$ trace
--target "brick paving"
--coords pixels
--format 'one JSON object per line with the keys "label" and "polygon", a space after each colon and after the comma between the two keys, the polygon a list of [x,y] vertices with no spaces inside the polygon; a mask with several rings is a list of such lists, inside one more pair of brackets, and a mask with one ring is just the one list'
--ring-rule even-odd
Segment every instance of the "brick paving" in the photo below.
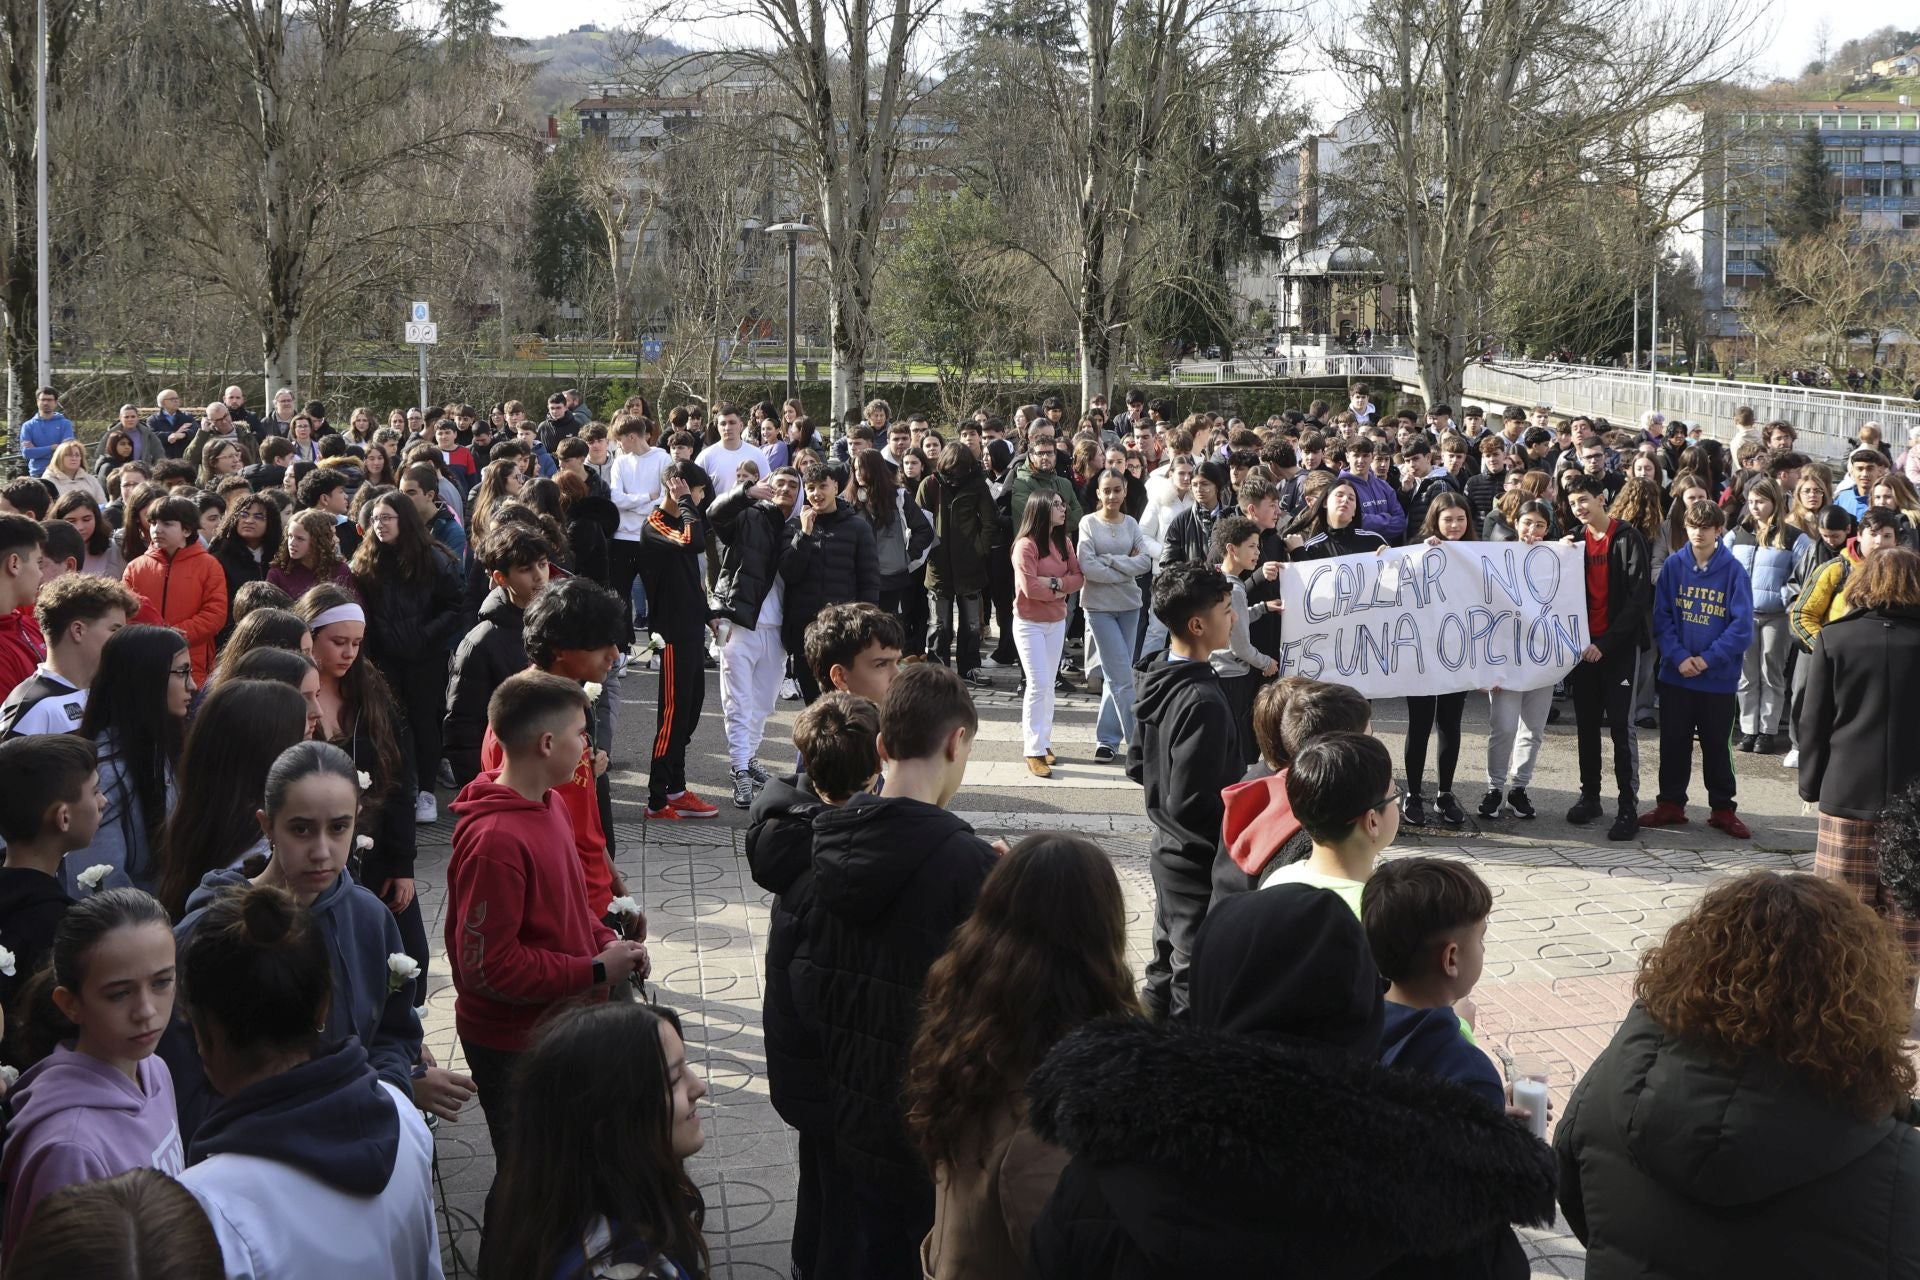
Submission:
{"label": "brick paving", "polygon": [[[1563,824],[1547,820],[1454,837],[1408,828],[1395,851],[1440,851],[1472,861],[1496,894],[1484,978],[1475,993],[1482,1045],[1546,1059],[1557,1112],[1626,1009],[1638,953],[1686,912],[1713,878],[1751,868],[1808,869],[1811,853],[1787,850],[1798,830],[1766,847],[1735,846],[1698,827],[1626,844],[1581,844]],[[768,1103],[758,1020],[768,897],[752,884],[744,857],[742,816],[728,808],[716,823],[645,824],[639,820],[643,792],[624,782],[615,788],[619,864],[649,914],[656,999],[683,1011],[691,1060],[710,1084],[706,1148],[690,1165],[708,1203],[707,1230],[717,1277],[784,1277],[794,1189],[794,1142]],[[1046,794],[997,785],[1004,758],[972,773],[954,807],[988,836],[1065,828],[1089,833],[1109,851],[1127,896],[1131,958],[1138,973],[1146,961],[1152,902],[1145,825],[1136,794],[1106,786],[1088,789],[1082,810],[1027,798]],[[493,1162],[479,1110],[470,1108],[456,1124],[439,1126],[437,1145],[448,1275],[472,1275],[480,1207]],[[439,949],[450,816],[421,832],[420,889],[436,951],[427,1010],[427,1045],[444,1062],[461,1063],[452,1025],[452,989]],[[1523,1232],[1536,1277],[1580,1277],[1584,1251],[1560,1222],[1552,1229]],[[1018,712],[1004,693],[983,696],[983,740]],[[651,709],[629,703],[619,737],[636,740],[651,727]],[[1071,699],[1062,717],[1091,721],[1091,700]],[[1777,804],[1768,820],[1797,828],[1806,821]],[[718,724],[702,725],[695,744],[718,746]],[[1083,772],[1099,783],[1114,777],[1089,766]],[[709,718],[717,717],[717,690],[709,690]],[[716,771],[704,760],[695,785]],[[781,708],[781,735],[793,706]],[[704,792],[723,802],[723,787]]]}

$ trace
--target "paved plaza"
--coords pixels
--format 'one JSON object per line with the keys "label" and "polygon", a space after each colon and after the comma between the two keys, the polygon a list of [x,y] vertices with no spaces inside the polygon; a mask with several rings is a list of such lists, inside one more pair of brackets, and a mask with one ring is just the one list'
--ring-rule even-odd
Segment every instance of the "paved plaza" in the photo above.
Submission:
{"label": "paved plaza", "polygon": [[[1815,827],[1776,757],[1738,756],[1742,809],[1756,838],[1737,843],[1706,827],[1697,796],[1692,825],[1610,845],[1600,828],[1571,828],[1558,819],[1573,799],[1571,712],[1553,729],[1531,792],[1543,816],[1532,822],[1505,821],[1458,833],[1406,827],[1396,849],[1440,852],[1469,859],[1494,889],[1485,975],[1476,992],[1480,1043],[1547,1060],[1557,1109],[1626,1011],[1637,954],[1687,911],[1713,878],[1747,869],[1809,869]],[[709,676],[707,710],[688,765],[694,788],[723,807],[717,822],[641,822],[645,758],[635,759],[653,735],[654,677],[635,673],[624,682],[614,753],[618,863],[649,914],[654,998],[683,1012],[690,1059],[710,1082],[706,1148],[691,1166],[708,1204],[706,1229],[717,1277],[758,1280],[785,1277],[794,1185],[795,1142],[768,1102],[759,1016],[768,897],[751,882],[744,854],[745,816],[729,805],[716,678]],[[1061,698],[1054,747],[1063,760],[1052,781],[1033,778],[1020,762],[1018,700],[1010,673],[1001,672],[998,691],[981,694],[982,737],[956,807],[987,837],[1061,828],[1086,833],[1107,848],[1126,890],[1135,973],[1147,958],[1151,919],[1148,831],[1138,792],[1115,767],[1091,763],[1094,698],[1078,695]],[[438,1129],[438,1161],[449,1276],[473,1273],[480,1206],[493,1166],[477,1106],[457,1122]],[[420,887],[436,952],[427,1017],[427,1045],[442,1061],[460,1065],[449,976],[439,957],[451,816],[421,832]],[[1523,1232],[1537,1277],[1579,1277],[1584,1271],[1582,1248],[1561,1223],[1553,1229]],[[1457,793],[1470,812],[1483,788],[1484,708],[1470,709]],[[780,703],[761,758],[772,768],[790,767],[789,734],[797,703]],[[1374,728],[1398,756],[1404,719],[1399,702],[1382,701]],[[1655,735],[1644,732],[1643,800],[1651,803]]]}

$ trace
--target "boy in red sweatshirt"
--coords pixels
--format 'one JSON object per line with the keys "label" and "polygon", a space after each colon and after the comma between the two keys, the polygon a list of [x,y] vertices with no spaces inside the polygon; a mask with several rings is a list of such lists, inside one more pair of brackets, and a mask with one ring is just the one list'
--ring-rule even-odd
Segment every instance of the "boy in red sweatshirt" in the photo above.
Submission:
{"label": "boy in red sweatshirt", "polygon": [[47,650],[32,616],[42,577],[40,552],[45,542],[45,532],[37,522],[24,515],[0,513],[0,698],[33,675]]}
{"label": "boy in red sweatshirt", "polygon": [[647,961],[644,944],[619,938],[590,910],[571,824],[555,789],[572,779],[588,739],[589,701],[580,683],[531,669],[511,676],[492,694],[488,726],[506,755],[496,780],[484,774],[465,787],[452,806],[457,818],[447,878],[451,902],[444,940],[456,991],[456,1028],[485,1116],[498,1164],[509,1138],[512,1070],[538,1022],[555,1004],[585,996],[604,999],[606,986],[623,982]]}

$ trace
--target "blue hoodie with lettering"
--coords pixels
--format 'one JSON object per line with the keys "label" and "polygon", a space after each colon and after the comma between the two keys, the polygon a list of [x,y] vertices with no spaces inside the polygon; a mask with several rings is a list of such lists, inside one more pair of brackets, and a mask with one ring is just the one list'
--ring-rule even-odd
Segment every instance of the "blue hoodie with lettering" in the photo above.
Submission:
{"label": "blue hoodie with lettering", "polygon": [[[1753,603],[1751,579],[1735,555],[1724,544],[1716,543],[1713,554],[1704,566],[1698,564],[1691,546],[1683,546],[1669,556],[1662,566],[1655,584],[1652,623],[1660,654],[1659,681],[1699,692],[1734,694],[1738,688],[1743,658],[1753,634]],[[1705,659],[1708,668],[1694,677],[1681,676],[1677,664],[1694,655]]]}

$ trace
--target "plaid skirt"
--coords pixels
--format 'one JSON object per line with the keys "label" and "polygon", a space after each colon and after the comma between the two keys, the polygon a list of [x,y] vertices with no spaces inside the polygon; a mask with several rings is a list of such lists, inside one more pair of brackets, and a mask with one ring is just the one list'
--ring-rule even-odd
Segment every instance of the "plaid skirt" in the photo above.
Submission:
{"label": "plaid skirt", "polygon": [[1915,963],[1920,965],[1920,922],[1896,902],[1879,875],[1877,844],[1877,822],[1820,814],[1815,855],[1815,874],[1845,885],[1891,924]]}

